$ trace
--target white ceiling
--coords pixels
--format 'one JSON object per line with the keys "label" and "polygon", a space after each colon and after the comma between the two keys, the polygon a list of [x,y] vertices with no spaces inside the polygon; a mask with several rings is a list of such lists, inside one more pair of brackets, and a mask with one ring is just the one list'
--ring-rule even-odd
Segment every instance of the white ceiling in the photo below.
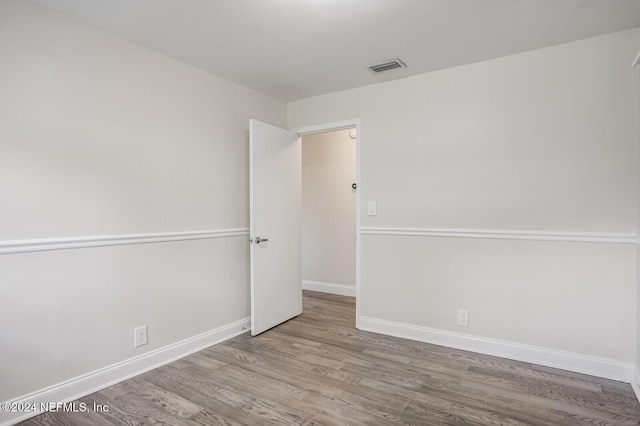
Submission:
{"label": "white ceiling", "polygon": [[[35,0],[39,3],[134,42],[233,81],[283,100],[288,101],[475,62],[636,27],[640,24],[640,0],[187,0]],[[370,65],[396,57],[408,64],[406,69],[375,75],[366,68]]]}

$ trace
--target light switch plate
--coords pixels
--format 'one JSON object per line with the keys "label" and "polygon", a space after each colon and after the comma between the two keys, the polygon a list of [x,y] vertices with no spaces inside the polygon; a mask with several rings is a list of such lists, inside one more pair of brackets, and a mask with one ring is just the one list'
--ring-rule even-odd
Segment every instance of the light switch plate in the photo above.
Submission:
{"label": "light switch plate", "polygon": [[369,202],[368,205],[368,216],[376,216],[377,214],[377,203],[375,202]]}

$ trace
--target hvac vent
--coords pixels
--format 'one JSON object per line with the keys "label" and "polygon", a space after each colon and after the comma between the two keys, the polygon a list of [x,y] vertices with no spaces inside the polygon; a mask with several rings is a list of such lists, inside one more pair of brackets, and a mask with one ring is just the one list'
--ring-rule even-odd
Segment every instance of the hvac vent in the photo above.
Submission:
{"label": "hvac vent", "polygon": [[369,68],[372,72],[377,73],[399,68],[405,68],[406,66],[404,62],[397,58],[396,58],[389,61],[371,66]]}

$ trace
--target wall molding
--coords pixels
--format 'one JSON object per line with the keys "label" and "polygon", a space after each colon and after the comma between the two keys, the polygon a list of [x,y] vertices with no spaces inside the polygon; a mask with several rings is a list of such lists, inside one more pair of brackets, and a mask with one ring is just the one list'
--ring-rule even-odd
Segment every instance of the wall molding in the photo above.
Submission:
{"label": "wall molding", "polygon": [[153,233],[71,237],[4,241],[0,241],[0,255],[46,251],[124,245],[181,241],[246,236],[250,234],[248,228],[231,228],[227,229],[203,230],[196,231]]}
{"label": "wall molding", "polygon": [[362,227],[360,231],[361,235],[380,235],[403,236],[428,237],[468,238],[491,239],[525,240],[546,241],[575,242],[600,243],[638,244],[638,236],[634,233],[596,233],[556,232],[505,230],[501,230],[441,228],[406,228],[384,227]]}
{"label": "wall molding", "polygon": [[635,365],[611,359],[602,358],[547,348],[447,331],[367,317],[361,317],[359,329],[448,347],[516,360],[605,378],[629,383],[633,383]]}
{"label": "wall molding", "polygon": [[[249,331],[250,318],[245,318],[204,333],[103,368],[6,402],[20,404],[35,403],[38,408],[42,404],[46,404],[54,402],[67,403],[161,366]],[[7,412],[0,410],[0,426],[8,426],[35,416],[42,413],[39,411],[26,413],[22,412]]]}
{"label": "wall molding", "polygon": [[339,284],[306,280],[302,280],[302,288],[305,290],[315,291],[320,292],[333,294],[352,297],[356,297],[356,287],[351,285]]}

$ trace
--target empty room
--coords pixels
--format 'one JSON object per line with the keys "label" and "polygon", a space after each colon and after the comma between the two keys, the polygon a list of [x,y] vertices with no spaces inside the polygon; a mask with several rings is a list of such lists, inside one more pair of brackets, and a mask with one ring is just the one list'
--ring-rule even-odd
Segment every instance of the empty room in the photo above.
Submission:
{"label": "empty room", "polygon": [[640,0],[0,0],[0,425],[127,425],[150,424],[201,425],[458,425],[640,425],[640,259],[638,250],[640,215]]}

